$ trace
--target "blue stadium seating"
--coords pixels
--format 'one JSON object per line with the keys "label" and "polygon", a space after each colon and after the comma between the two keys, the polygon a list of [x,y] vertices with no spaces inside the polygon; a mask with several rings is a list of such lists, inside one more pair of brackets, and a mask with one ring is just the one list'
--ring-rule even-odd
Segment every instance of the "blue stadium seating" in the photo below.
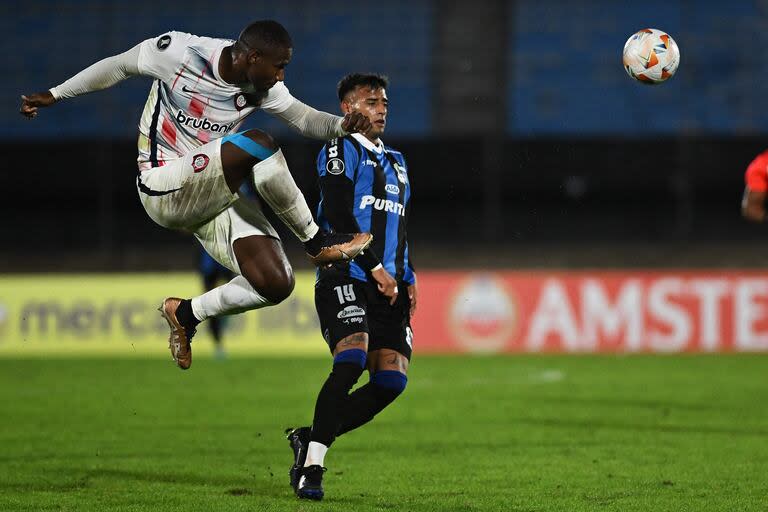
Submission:
{"label": "blue stadium seating", "polygon": [[[136,0],[129,3],[114,1],[38,1],[29,2],[2,2],[0,24],[4,35],[1,46],[10,68],[9,78],[0,82],[0,93],[7,108],[0,109],[0,132],[5,138],[40,137],[135,137],[137,123],[150,85],[147,79],[130,79],[107,93],[98,93],[56,106],[34,123],[28,123],[16,114],[19,95],[54,86],[95,61],[128,49],[142,40],[170,30],[180,30],[203,35],[235,38],[245,23],[242,6],[231,9],[199,0],[171,0],[163,2]],[[351,8],[349,2],[331,1],[292,0],[287,2],[260,3],[254,6],[253,19],[277,19],[288,28],[294,40],[295,56],[287,71],[286,83],[295,96],[317,107],[333,112],[339,110],[334,87],[342,76],[353,71],[372,71],[388,74],[392,82],[390,100],[399,109],[388,128],[391,135],[422,135],[428,133],[431,113],[429,82],[432,3],[425,0],[361,1]],[[290,133],[281,123],[265,117],[257,119],[261,126],[277,134]]]}

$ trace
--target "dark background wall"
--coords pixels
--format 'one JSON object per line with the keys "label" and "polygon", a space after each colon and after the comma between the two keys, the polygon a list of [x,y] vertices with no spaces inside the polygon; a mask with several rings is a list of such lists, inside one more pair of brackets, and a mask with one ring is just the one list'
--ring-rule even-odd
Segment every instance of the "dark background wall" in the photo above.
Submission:
{"label": "dark background wall", "polygon": [[[631,139],[505,139],[490,152],[482,138],[452,137],[435,139],[392,141],[408,155],[415,195],[411,229],[417,261],[431,266],[476,265],[684,265],[691,262],[707,265],[763,264],[764,258],[764,227],[745,224],[739,216],[743,169],[762,146],[763,138]],[[156,226],[143,212],[135,191],[134,146],[130,141],[93,140],[39,144],[31,141],[0,145],[5,160],[0,185],[6,196],[0,207],[3,224],[1,270],[78,269],[185,268],[194,258],[191,238]],[[283,144],[289,163],[312,205],[317,198],[313,168],[317,142],[290,140]],[[298,244],[281,228],[287,246],[298,257]],[[500,170],[489,188],[485,171],[496,165]],[[658,154],[652,164],[638,155]],[[497,155],[498,160],[484,160],[483,154]]]}
{"label": "dark background wall", "polygon": [[[768,2],[739,0],[724,8],[720,2],[647,2],[640,11],[623,2],[501,1],[444,3],[419,0],[357,3],[296,1],[234,9],[212,8],[208,2],[3,2],[0,6],[1,49],[6,56],[7,76],[0,84],[1,217],[0,271],[188,268],[195,259],[192,238],[154,226],[139,205],[134,187],[136,126],[150,82],[138,77],[109,90],[60,103],[30,122],[18,116],[19,94],[54,86],[98,59],[123,51],[145,38],[173,29],[234,38],[248,19],[276,18],[290,29],[297,47],[285,81],[295,95],[319,108],[336,111],[335,84],[347,71],[381,71],[392,78],[390,123],[384,142],[404,151],[410,164],[415,197],[411,233],[420,266],[483,266],[764,265],[764,229],[745,224],[738,215],[745,167],[764,146],[768,128],[765,56]],[[679,74],[663,85],[647,88],[627,78],[620,63],[621,48],[631,33],[648,25],[669,31],[682,48]],[[299,138],[271,118],[258,114],[249,124],[270,130],[282,143],[293,172],[312,203],[316,198],[313,164],[320,143]],[[286,234],[285,242],[297,266],[304,265],[297,243]]]}

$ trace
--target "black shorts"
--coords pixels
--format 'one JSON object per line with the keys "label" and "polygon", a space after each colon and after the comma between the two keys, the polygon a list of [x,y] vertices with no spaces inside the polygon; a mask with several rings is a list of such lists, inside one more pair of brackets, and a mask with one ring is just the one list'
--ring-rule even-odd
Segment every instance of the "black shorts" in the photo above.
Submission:
{"label": "black shorts", "polygon": [[389,299],[379,292],[375,282],[366,282],[351,278],[345,273],[331,270],[323,271],[315,287],[315,303],[323,335],[332,353],[339,341],[357,332],[366,332],[369,336],[368,351],[385,348],[397,351],[411,360],[413,335],[410,323],[410,301],[407,291],[407,283],[398,283],[398,297],[394,305],[389,305]]}

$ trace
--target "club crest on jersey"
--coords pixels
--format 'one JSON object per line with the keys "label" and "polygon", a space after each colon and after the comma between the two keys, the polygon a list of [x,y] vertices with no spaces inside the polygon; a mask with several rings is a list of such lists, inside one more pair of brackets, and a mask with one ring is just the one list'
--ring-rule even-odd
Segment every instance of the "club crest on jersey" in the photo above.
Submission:
{"label": "club crest on jersey", "polygon": [[247,100],[246,96],[242,93],[240,93],[235,96],[234,103],[237,110],[239,111],[246,107],[247,105]]}
{"label": "club crest on jersey", "polygon": [[345,166],[343,160],[337,158],[333,158],[328,161],[326,165],[326,169],[328,173],[334,175],[339,175],[345,172]]}
{"label": "club crest on jersey", "polygon": [[210,160],[208,156],[204,154],[198,154],[193,157],[192,163],[193,171],[196,173],[203,171],[207,166]]}
{"label": "club crest on jersey", "polygon": [[166,49],[170,46],[171,42],[171,36],[167,34],[160,37],[157,42],[157,46],[158,50],[162,51]]}

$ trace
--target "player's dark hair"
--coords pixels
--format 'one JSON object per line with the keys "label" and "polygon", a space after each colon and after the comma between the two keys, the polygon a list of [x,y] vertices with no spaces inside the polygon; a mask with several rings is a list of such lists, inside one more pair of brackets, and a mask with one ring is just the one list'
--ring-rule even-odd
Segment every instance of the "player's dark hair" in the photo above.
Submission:
{"label": "player's dark hair", "polygon": [[346,95],[357,87],[360,86],[366,86],[374,90],[381,89],[386,89],[388,85],[388,79],[386,76],[377,74],[369,74],[353,73],[342,78],[337,87],[338,96],[340,101],[343,101]]}
{"label": "player's dark hair", "polygon": [[242,30],[235,44],[236,51],[244,51],[250,49],[293,48],[293,44],[292,40],[288,32],[282,24],[272,20],[259,20],[251,23]]}

